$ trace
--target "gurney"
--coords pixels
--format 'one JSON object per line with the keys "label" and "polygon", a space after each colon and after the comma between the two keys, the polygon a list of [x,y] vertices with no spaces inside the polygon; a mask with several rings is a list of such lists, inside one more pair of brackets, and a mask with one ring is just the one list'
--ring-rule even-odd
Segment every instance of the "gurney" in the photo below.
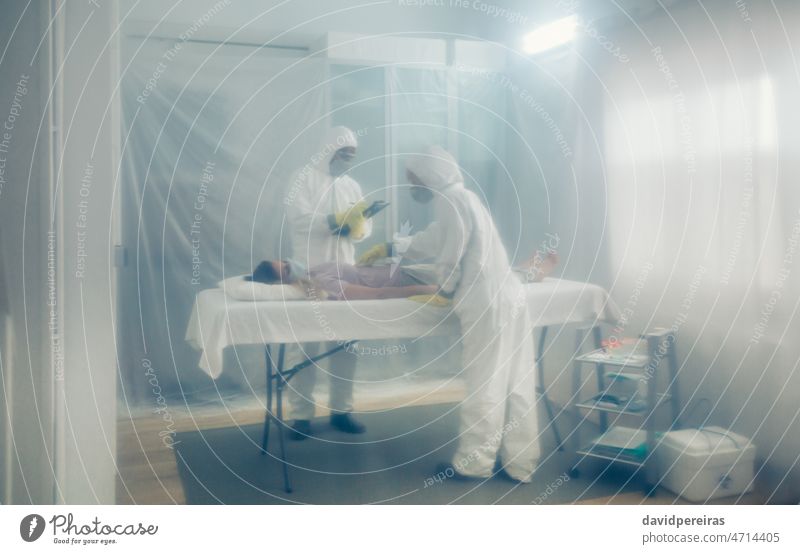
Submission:
{"label": "gurney", "polygon": [[[215,380],[223,373],[223,350],[233,345],[264,345],[267,377],[267,405],[262,442],[262,454],[267,452],[270,425],[274,421],[277,425],[285,488],[291,492],[284,443],[283,392],[289,380],[298,372],[324,358],[353,345],[359,340],[412,339],[460,334],[459,319],[448,309],[428,306],[405,299],[342,301],[299,300],[283,301],[249,301],[235,300],[219,289],[207,289],[197,295],[186,333],[186,340],[201,353],[199,367]],[[546,279],[542,282],[525,284],[527,306],[533,326],[541,330],[536,351],[537,391],[542,397],[559,449],[563,444],[553,422],[553,410],[544,385],[543,355],[548,326],[572,323],[587,323],[593,328],[595,341],[599,341],[599,322],[615,322],[620,312],[603,287],[586,283],[557,279]],[[337,347],[288,368],[284,367],[285,345],[306,342],[335,342]],[[273,390],[275,394],[276,410],[272,410]]]}

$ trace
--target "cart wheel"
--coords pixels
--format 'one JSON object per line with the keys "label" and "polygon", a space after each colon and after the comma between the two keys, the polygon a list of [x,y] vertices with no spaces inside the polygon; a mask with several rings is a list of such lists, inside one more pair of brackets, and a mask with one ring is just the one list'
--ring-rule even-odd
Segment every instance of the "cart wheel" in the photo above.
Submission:
{"label": "cart wheel", "polygon": [[569,474],[568,472],[570,478],[579,478],[580,476],[580,472],[578,468],[574,467],[569,470]]}

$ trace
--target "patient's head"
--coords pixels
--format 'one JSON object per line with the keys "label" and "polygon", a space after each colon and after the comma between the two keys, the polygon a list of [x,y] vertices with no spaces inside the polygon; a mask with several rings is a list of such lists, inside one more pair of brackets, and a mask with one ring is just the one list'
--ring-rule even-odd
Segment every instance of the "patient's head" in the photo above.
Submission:
{"label": "patient's head", "polygon": [[287,263],[283,261],[277,261],[267,260],[261,262],[255,269],[250,279],[251,281],[267,284],[273,284],[290,283],[295,281],[290,274]]}

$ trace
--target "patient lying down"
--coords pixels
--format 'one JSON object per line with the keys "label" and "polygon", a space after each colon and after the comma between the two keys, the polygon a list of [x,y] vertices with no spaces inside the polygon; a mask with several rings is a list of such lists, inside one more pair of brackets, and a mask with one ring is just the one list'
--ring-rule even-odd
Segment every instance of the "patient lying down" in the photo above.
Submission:
{"label": "patient lying down", "polygon": [[423,284],[396,266],[357,266],[332,262],[319,264],[305,271],[289,261],[267,261],[260,262],[251,276],[253,281],[268,284],[293,284],[302,288],[309,298],[333,300],[354,300],[404,298],[419,295],[436,294],[438,286]]}
{"label": "patient lying down", "polygon": [[[307,297],[312,298],[332,300],[354,300],[404,298],[420,295],[432,295],[438,292],[439,286],[427,284],[412,276],[413,271],[395,265],[373,266],[359,266],[329,262],[314,266],[307,270],[294,262],[287,260],[267,260],[260,263],[252,274],[252,281],[267,284],[293,284],[303,289]],[[533,257],[513,269],[523,281],[538,282],[550,274],[559,262],[556,253],[549,253],[543,257]]]}

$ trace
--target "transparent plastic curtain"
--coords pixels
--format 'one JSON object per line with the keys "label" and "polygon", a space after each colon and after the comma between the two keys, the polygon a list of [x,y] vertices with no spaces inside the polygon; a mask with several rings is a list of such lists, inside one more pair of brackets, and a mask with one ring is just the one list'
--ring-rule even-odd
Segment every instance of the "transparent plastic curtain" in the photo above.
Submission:
{"label": "transparent plastic curtain", "polygon": [[[507,95],[509,124],[505,139],[508,176],[513,179],[513,193],[497,197],[498,209],[507,214],[518,214],[518,217],[505,217],[498,221],[505,236],[519,236],[515,258],[519,261],[544,248],[558,248],[561,253],[564,275],[586,280],[584,260],[591,247],[584,248],[574,240],[579,219],[577,211],[587,205],[576,203],[578,174],[583,159],[578,160],[579,106],[585,101],[580,87],[574,86],[577,76],[575,54],[572,50],[561,50],[538,58],[531,58],[517,51],[509,53],[509,71],[503,83]],[[592,209],[598,208],[597,203],[591,203]]]}
{"label": "transparent plastic curtain", "polygon": [[786,31],[800,25],[800,6],[791,2],[757,5],[746,15],[726,2],[684,3],[658,11],[634,25],[601,28],[602,42],[595,33],[580,33],[574,51],[574,83],[566,110],[574,114],[573,162],[564,166],[557,155],[542,166],[554,176],[546,190],[552,199],[561,186],[563,200],[554,202],[551,220],[563,229],[562,256],[574,253],[565,263],[564,274],[605,284],[626,315],[612,334],[635,337],[641,330],[658,325],[676,329],[684,425],[718,424],[754,438],[766,463],[760,479],[768,474],[796,491],[800,484],[800,418],[795,395],[800,384],[797,311],[800,286],[795,278],[800,220],[800,190],[797,186],[800,115],[797,104],[800,80],[794,55],[798,45]]}
{"label": "transparent plastic curtain", "polygon": [[[217,387],[196,367],[200,355],[183,340],[195,296],[202,289],[213,288],[221,278],[247,273],[262,259],[275,258],[280,252],[284,194],[291,172],[305,164],[328,124],[326,117],[323,60],[288,56],[284,52],[250,47],[130,38],[125,43],[122,89],[124,127],[122,192],[123,240],[128,252],[128,264],[121,272],[120,294],[122,391],[130,400],[152,399],[150,374],[157,373],[159,391],[184,394],[189,401],[195,391]],[[257,387],[263,380],[263,352],[243,347],[230,354],[229,369],[219,386],[231,381],[241,388]]]}
{"label": "transparent plastic curtain", "polygon": [[[443,65],[403,64],[348,65],[313,57],[291,56],[246,46],[182,43],[176,52],[174,41],[129,39],[125,42],[123,90],[124,134],[122,207],[128,264],[121,272],[120,293],[122,392],[130,401],[152,400],[150,374],[157,373],[159,390],[191,402],[229,393],[261,395],[263,387],[263,351],[258,347],[238,347],[226,353],[225,371],[216,383],[197,370],[198,355],[183,339],[196,293],[215,286],[220,279],[249,272],[262,259],[286,257],[291,248],[282,238],[283,197],[292,172],[305,164],[318,145],[321,131],[330,125],[347,125],[359,134],[359,153],[352,173],[368,199],[386,198],[394,205],[377,219],[373,234],[359,249],[387,239],[396,231],[411,233],[424,229],[430,221],[430,213],[411,201],[404,170],[404,156],[432,144],[442,144],[459,156],[469,186],[483,197],[490,209],[503,204],[500,198],[517,195],[505,161],[505,138],[508,127],[505,90],[493,80]],[[379,353],[359,358],[356,381],[380,381],[458,372],[458,345],[448,338],[405,341],[400,347],[403,356],[385,356],[381,343],[364,343],[361,351]],[[505,213],[519,223],[523,218],[519,203]],[[515,252],[520,240],[515,227],[508,241]]]}

